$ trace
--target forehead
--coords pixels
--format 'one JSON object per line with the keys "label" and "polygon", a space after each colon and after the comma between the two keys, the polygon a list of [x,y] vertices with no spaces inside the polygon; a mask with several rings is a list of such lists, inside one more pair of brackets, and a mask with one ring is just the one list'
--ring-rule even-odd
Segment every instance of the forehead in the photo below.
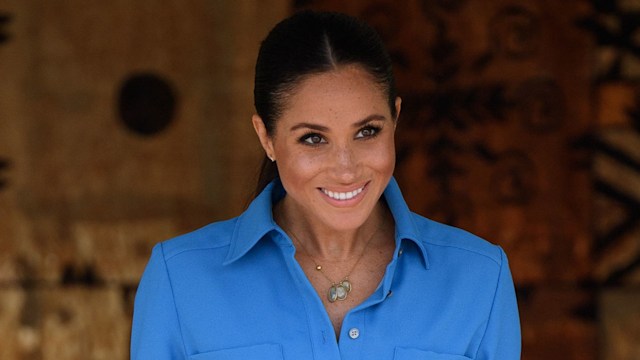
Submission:
{"label": "forehead", "polygon": [[312,74],[303,77],[291,93],[291,95],[307,92],[318,92],[322,90],[344,90],[348,91],[363,88],[383,94],[384,90],[371,74],[359,65],[344,65],[328,71]]}
{"label": "forehead", "polygon": [[304,113],[308,116],[320,116],[329,112],[339,113],[343,116],[351,114],[356,117],[367,116],[372,112],[380,113],[387,115],[389,111],[386,92],[380,84],[376,82],[372,75],[359,66],[354,65],[342,66],[334,70],[306,76],[290,91],[285,101],[283,114],[284,118],[293,113],[297,117]]}

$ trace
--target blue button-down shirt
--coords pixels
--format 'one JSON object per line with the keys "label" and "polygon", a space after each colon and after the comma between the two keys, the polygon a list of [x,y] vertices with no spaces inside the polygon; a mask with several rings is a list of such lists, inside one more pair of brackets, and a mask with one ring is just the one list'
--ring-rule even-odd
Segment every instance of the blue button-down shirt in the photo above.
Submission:
{"label": "blue button-down shirt", "polygon": [[196,231],[159,244],[154,248],[136,295],[131,344],[131,359],[227,359],[288,359],[292,360],[309,359],[327,360],[340,359],[420,360],[425,359],[449,360],[480,359],[512,360],[520,357],[520,332],[517,305],[507,260],[502,249],[464,231],[432,221],[410,212],[395,180],[391,180],[383,195],[396,222],[395,252],[375,293],[344,316],[339,342],[321,300],[294,257],[295,249],[290,238],[273,220],[271,206],[285,194],[279,181],[272,182],[241,216],[227,221],[214,223]]}

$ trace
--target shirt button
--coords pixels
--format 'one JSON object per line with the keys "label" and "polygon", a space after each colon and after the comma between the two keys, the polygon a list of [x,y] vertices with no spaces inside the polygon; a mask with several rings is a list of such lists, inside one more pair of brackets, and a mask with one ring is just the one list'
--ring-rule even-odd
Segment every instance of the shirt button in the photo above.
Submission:
{"label": "shirt button", "polygon": [[360,333],[359,329],[357,328],[351,328],[349,331],[349,337],[352,339],[357,339],[359,337]]}
{"label": "shirt button", "polygon": [[399,251],[398,255],[401,256],[403,254],[403,250],[402,247]]}

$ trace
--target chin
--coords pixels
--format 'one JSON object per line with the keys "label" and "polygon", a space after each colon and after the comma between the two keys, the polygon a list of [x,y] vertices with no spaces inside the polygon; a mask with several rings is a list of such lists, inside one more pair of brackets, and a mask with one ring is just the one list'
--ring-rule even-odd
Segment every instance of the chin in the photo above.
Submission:
{"label": "chin", "polygon": [[346,208],[336,209],[331,209],[324,211],[321,215],[327,225],[336,230],[343,231],[348,231],[357,229],[367,222],[374,210],[377,203],[372,206],[364,206],[360,208],[344,209]]}

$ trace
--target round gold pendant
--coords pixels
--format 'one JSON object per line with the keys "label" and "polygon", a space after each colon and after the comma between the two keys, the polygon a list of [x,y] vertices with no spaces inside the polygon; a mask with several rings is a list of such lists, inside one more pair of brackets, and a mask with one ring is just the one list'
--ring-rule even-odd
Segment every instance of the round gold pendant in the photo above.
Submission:
{"label": "round gold pendant", "polygon": [[332,303],[338,300],[341,301],[346,299],[348,294],[352,291],[352,286],[349,280],[345,279],[338,284],[334,284],[329,288],[327,296],[328,300]]}
{"label": "round gold pendant", "polygon": [[347,292],[348,293],[350,293],[352,289],[352,286],[349,280],[348,279],[344,279],[340,284]]}
{"label": "round gold pendant", "polygon": [[330,303],[331,303],[335,302],[338,298],[337,293],[337,287],[334,285],[329,288],[327,296]]}
{"label": "round gold pendant", "polygon": [[341,284],[336,286],[336,290],[337,300],[341,300],[339,301],[345,300],[348,294],[348,292],[346,288]]}

